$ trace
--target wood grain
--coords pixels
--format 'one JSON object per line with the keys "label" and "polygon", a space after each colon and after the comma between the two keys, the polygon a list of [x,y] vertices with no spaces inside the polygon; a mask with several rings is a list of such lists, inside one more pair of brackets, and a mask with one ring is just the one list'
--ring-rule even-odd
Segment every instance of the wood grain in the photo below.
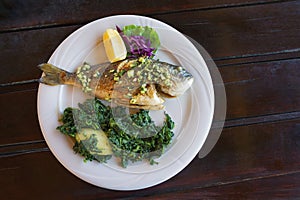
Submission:
{"label": "wood grain", "polygon": [[293,59],[291,60],[278,61],[270,62],[239,65],[228,67],[222,67],[219,69],[225,85],[227,100],[227,119],[253,116],[258,115],[265,115],[275,113],[290,112],[296,110],[300,110],[300,72],[298,66],[300,63],[300,59]]}
{"label": "wood grain", "polygon": [[202,11],[192,11],[182,14],[177,13],[165,15],[155,15],[156,18],[166,22],[178,29],[178,30],[194,39],[208,51],[214,59],[247,57],[255,55],[263,55],[273,53],[292,51],[296,51],[300,56],[300,51],[299,47],[300,39],[296,30],[299,30],[300,25],[297,21],[299,13],[300,2],[297,1],[274,4],[260,5],[245,7],[235,7],[231,8]]}
{"label": "wood grain", "polygon": [[114,0],[113,2],[105,1],[101,1],[81,0],[77,1],[63,0],[47,1],[43,0],[39,1],[29,0],[25,2],[21,0],[15,0],[13,1],[1,1],[0,6],[0,32],[44,27],[74,24],[82,24],[100,18],[111,15],[122,14],[127,14],[150,15],[161,13],[181,12],[191,10],[201,10],[219,8],[268,3],[273,2],[278,2],[278,0],[249,0],[242,2],[238,0],[228,0],[220,1],[216,0],[206,1],[198,1],[194,0],[184,1],[177,1],[161,0],[158,6],[157,2],[148,1],[147,3],[137,0]]}
{"label": "wood grain", "polygon": [[267,196],[268,197],[272,197],[272,199],[298,199],[300,195],[299,186],[300,188],[300,172],[299,171],[286,174],[276,175],[268,177],[262,178],[247,179],[243,181],[221,184],[214,187],[196,188],[190,190],[186,190],[167,193],[162,194],[149,197],[143,197],[143,199],[157,199],[161,200],[165,199],[167,200],[175,197],[178,199],[192,200],[195,199],[263,199]]}
{"label": "wood grain", "polygon": [[[197,0],[179,1],[164,0],[147,2],[136,0],[95,1],[87,0],[72,1],[68,0],[41,1],[3,0],[0,4],[0,110],[0,188],[0,196],[7,199],[174,199],[298,199],[300,195],[300,80],[300,39],[299,35],[300,1],[288,0],[221,0],[201,1]],[[96,19],[116,14],[135,14],[149,16],[169,24],[195,40],[207,50],[217,65],[224,81],[227,95],[227,119],[221,136],[212,151],[203,160],[196,157],[183,171],[164,183],[144,190],[123,192],[108,190],[91,185],[79,179],[62,166],[50,151],[43,137],[39,126],[37,114],[37,97],[38,85],[37,80],[42,74],[35,66],[47,61],[55,49],[67,36],[80,27]]]}
{"label": "wood grain", "polygon": [[30,79],[36,79],[40,77],[41,73],[36,66],[41,63],[47,62],[51,55],[59,44],[64,40],[67,35],[74,31],[78,26],[73,27],[59,28],[51,28],[39,30],[34,30],[18,32],[6,33],[0,34],[0,44],[1,48],[0,61],[0,65],[3,66],[0,70],[0,83],[5,83],[18,81],[22,81]]}
{"label": "wood grain", "polygon": [[[86,199],[104,198],[139,197],[157,195],[162,198],[166,195],[170,197],[174,196],[183,197],[185,192],[196,195],[199,194],[220,196],[224,192],[229,198],[236,186],[236,191],[242,192],[251,186],[255,190],[259,190],[260,184],[266,183],[265,188],[267,192],[271,192],[272,184],[267,180],[271,177],[275,177],[280,175],[287,176],[283,181],[286,186],[291,188],[291,192],[281,190],[273,192],[276,194],[298,194],[299,181],[300,149],[299,136],[300,119],[282,121],[278,123],[269,123],[238,127],[224,129],[220,139],[211,153],[203,159],[196,158],[180,173],[166,182],[158,186],[138,191],[126,192],[119,192],[102,189],[88,184],[74,176],[63,167],[59,163],[50,152],[43,152],[0,158],[1,166],[0,173],[2,190],[0,190],[0,195],[11,199],[31,197],[31,199],[46,198],[73,198],[78,197]],[[289,178],[292,173],[297,173],[295,179]],[[274,187],[280,187],[279,183]],[[10,187],[12,183],[15,187]]]}
{"label": "wood grain", "polygon": [[1,122],[0,125],[0,129],[2,133],[0,136],[0,145],[4,144],[24,142],[25,141],[39,140],[43,139],[40,130],[37,115],[37,90],[27,90],[29,91],[13,92],[4,94],[0,94],[0,107],[2,111],[0,115]]}
{"label": "wood grain", "polygon": [[[272,56],[272,59],[281,58],[281,54],[285,54],[285,57],[300,57],[300,50],[298,46],[300,42],[298,35],[300,26],[296,19],[300,18],[300,12],[297,12],[300,2],[288,2],[284,3],[267,4],[244,7],[235,7],[223,9],[218,9],[183,12],[186,17],[182,17],[182,12],[160,15],[156,15],[155,17],[173,26],[194,39],[203,46],[220,65],[237,62],[241,63],[245,58],[248,63],[250,58],[251,62],[260,60],[260,55],[263,56],[262,60],[266,60],[266,55]],[[50,56],[55,49],[67,35],[82,25],[75,25],[73,26],[57,27],[0,34],[0,45],[3,49],[0,55],[0,64],[2,67],[0,73],[0,83],[4,83],[38,78],[41,73],[37,70],[35,66],[48,60]]]}

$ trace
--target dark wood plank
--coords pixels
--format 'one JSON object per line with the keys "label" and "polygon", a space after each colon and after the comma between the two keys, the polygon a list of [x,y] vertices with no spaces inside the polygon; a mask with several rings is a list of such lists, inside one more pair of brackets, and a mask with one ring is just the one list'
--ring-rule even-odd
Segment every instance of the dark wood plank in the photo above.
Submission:
{"label": "dark wood plank", "polygon": [[0,84],[0,95],[6,93],[15,92],[19,92],[31,90],[37,90],[38,86],[38,79],[31,79],[33,80],[29,80],[14,82],[10,82],[2,84]]}
{"label": "dark wood plank", "polygon": [[287,112],[274,114],[268,115],[263,115],[251,117],[241,118],[229,119],[225,120],[224,126],[225,128],[239,126],[244,126],[256,124],[263,123],[275,122],[285,120],[291,120],[293,119],[300,118],[300,111],[294,111],[292,112]]}
{"label": "dark wood plank", "polygon": [[22,142],[27,141],[39,140],[43,139],[39,126],[37,115],[37,108],[36,104],[37,98],[37,90],[29,90],[27,91],[15,92],[0,94],[0,110],[1,108],[0,117],[1,121],[0,126],[1,133],[0,138],[0,145],[5,144]]}
{"label": "dark wood plank", "polygon": [[270,52],[265,54],[251,55],[240,56],[234,57],[215,58],[214,60],[216,64],[218,67],[222,67],[243,64],[252,64],[256,63],[274,61],[287,60],[291,59],[300,58],[300,50],[298,49],[292,49],[291,51],[287,51],[281,52],[283,51],[274,52]]}
{"label": "dark wood plank", "polygon": [[[220,191],[219,196],[223,190],[229,196],[231,191],[241,192],[242,185],[236,184],[237,188],[228,188],[230,184],[245,182],[246,186],[252,185],[250,180],[257,180],[284,175],[282,181],[288,186],[299,186],[299,181],[296,185],[295,179],[291,179],[287,174],[297,173],[297,178],[300,171],[300,137],[299,133],[300,123],[300,119],[272,123],[258,124],[224,129],[220,139],[211,153],[203,159],[196,158],[180,173],[171,179],[160,185],[140,191],[124,192],[118,192],[102,189],[88,184],[75,177],[60,165],[50,152],[41,152],[1,158],[0,181],[1,190],[0,195],[10,198],[23,198],[30,197],[34,199],[46,197],[51,198],[74,198],[79,196],[86,199],[128,197],[139,197],[153,195],[163,195],[168,192],[169,197],[174,193],[188,191],[201,191],[200,188],[212,188],[208,191]],[[291,194],[297,194],[292,191]],[[13,183],[14,187],[10,187]],[[277,194],[281,194],[280,190]]]}
{"label": "dark wood plank", "polygon": [[[87,188],[91,187],[86,184],[67,172],[65,170],[62,165],[60,165],[50,152],[43,152],[45,153],[28,154],[20,156],[4,158],[1,159],[1,168],[0,172],[1,176],[0,184],[2,188],[0,192],[2,196],[11,199],[49,199],[60,198],[65,199],[70,195],[74,197],[85,190],[88,196]],[[81,190],[79,186],[84,186]],[[60,186],[63,183],[67,185]],[[71,192],[69,195],[67,191]]]}
{"label": "dark wood plank", "polygon": [[4,158],[7,157],[18,156],[27,154],[36,153],[40,152],[49,151],[49,149],[47,146],[46,142],[43,140],[36,140],[34,141],[28,141],[16,143],[1,145],[0,146],[0,157]]}
{"label": "dark wood plank", "polygon": [[[225,9],[217,9],[175,13],[154,16],[157,18],[172,25],[202,44],[214,58],[218,60],[218,64],[227,64],[226,59],[230,59],[229,63],[241,63],[245,58],[247,63],[251,57],[251,62],[260,60],[259,54],[263,56],[262,60],[266,60],[266,55],[271,55],[276,54],[271,59],[282,58],[281,54],[284,54],[288,58],[300,56],[300,39],[298,35],[299,24],[296,20],[300,17],[300,12],[297,12],[300,2],[281,3],[243,7],[236,7]],[[60,42],[79,26],[62,27],[51,28],[0,34],[0,45],[2,49],[0,56],[0,63],[1,67],[0,76],[0,83],[4,83],[38,78],[41,73],[34,67],[40,63],[47,61],[50,56]],[[184,15],[188,17],[181,17]]]}
{"label": "dark wood plank", "polygon": [[[296,199],[300,197],[300,87],[300,72],[298,68],[300,60],[299,13],[300,1],[262,0],[186,1],[174,1],[162,0],[158,8],[157,2],[129,1],[75,1],[64,0],[46,1],[35,1],[31,0],[24,2],[20,0],[8,1],[0,1],[0,44],[1,48],[0,61],[1,68],[0,75],[0,126],[1,130],[0,143],[0,195],[7,199],[113,199],[118,198],[135,199],[139,198],[164,199],[176,198],[185,199],[269,199]],[[195,39],[207,49],[217,63],[225,83],[228,99],[228,112],[226,126],[218,142],[212,151],[203,159],[196,158],[179,174],[162,184],[145,190],[128,192],[110,191],[88,184],[72,175],[56,160],[44,141],[38,124],[36,108],[37,86],[36,80],[42,74],[34,67],[41,62],[45,62],[60,42],[78,27],[95,19],[113,14],[126,14],[124,13],[142,14],[162,20]]]}
{"label": "dark wood plank", "polygon": [[55,26],[69,24],[79,24],[86,23],[95,19],[117,14],[127,14],[150,15],[159,13],[180,12],[188,10],[210,9],[245,5],[260,4],[272,2],[276,2],[279,0],[249,0],[242,2],[238,0],[233,0],[217,1],[219,0],[203,1],[192,0],[186,1],[175,1],[163,0],[159,2],[159,6],[156,1],[149,1],[145,2],[137,0],[126,1],[122,0],[116,0],[112,2],[108,1],[91,1],[81,0],[76,2],[68,0],[59,1],[57,0],[49,2],[44,0],[40,1],[28,0],[25,2],[21,0],[16,0],[12,1],[1,1],[0,6],[0,32],[4,31],[26,29],[37,27]]}
{"label": "dark wood plank", "polygon": [[219,68],[221,74],[225,85],[227,100],[227,119],[253,116],[258,115],[265,115],[273,113],[289,112],[293,111],[300,110],[300,72],[298,67],[300,62],[300,59],[295,59],[291,60],[277,61],[272,62],[248,64]]}
{"label": "dark wood plank", "polygon": [[214,187],[200,188],[193,189],[189,190],[180,191],[176,191],[155,196],[147,197],[142,198],[144,199],[154,199],[161,200],[165,199],[168,200],[174,198],[175,195],[177,199],[193,200],[196,199],[263,199],[267,197],[271,199],[298,199],[300,196],[300,172],[286,174],[264,178],[259,178],[251,180],[244,181],[231,183]]}
{"label": "dark wood plank", "polygon": [[66,36],[75,30],[79,26],[69,26],[71,27],[59,28],[53,28],[38,30],[34,30],[18,32],[0,34],[0,44],[1,48],[0,61],[1,68],[0,73],[0,83],[5,83],[17,81],[21,81],[29,79],[35,79],[40,77],[41,73],[36,66],[41,63],[46,62],[59,44],[64,40]]}
{"label": "dark wood plank", "polygon": [[193,38],[199,43],[211,54],[213,58],[221,58],[226,57],[230,58],[241,57],[247,57],[253,55],[263,55],[272,52],[277,53],[279,52],[294,51],[300,52],[299,46],[300,42],[298,31],[300,27],[298,21],[300,13],[299,14],[300,1],[293,1],[274,4],[259,5],[255,6],[237,7],[224,9],[210,10],[203,12],[192,11],[178,14],[178,13],[163,15],[155,15],[157,19],[164,21],[175,27],[183,33]]}

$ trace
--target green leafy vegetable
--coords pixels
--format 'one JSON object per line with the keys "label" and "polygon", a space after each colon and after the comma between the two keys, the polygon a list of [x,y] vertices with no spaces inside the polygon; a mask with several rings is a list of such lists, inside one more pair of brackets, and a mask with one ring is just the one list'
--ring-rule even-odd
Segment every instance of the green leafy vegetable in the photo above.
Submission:
{"label": "green leafy vegetable", "polygon": [[[161,156],[165,149],[169,144],[174,134],[171,130],[174,128],[174,123],[168,114],[166,114],[166,119],[164,123],[163,127],[156,126],[149,115],[149,111],[141,110],[141,111],[126,118],[127,117],[117,120],[111,117],[110,123],[110,127],[111,127],[108,131],[108,136],[112,144],[112,147],[115,155],[121,158],[123,167],[127,167],[128,161],[134,162],[146,159],[150,161],[150,163],[154,163],[152,160],[156,157]],[[119,128],[121,127],[127,127],[125,128]]]}
{"label": "green leafy vegetable", "polygon": [[100,162],[105,162],[112,157],[108,155],[103,155],[91,154],[90,149],[95,149],[95,143],[97,143],[96,138],[92,137],[86,140],[79,141],[75,140],[76,135],[81,130],[85,128],[90,128],[96,130],[102,129],[104,131],[108,131],[109,120],[111,113],[110,108],[105,106],[99,100],[89,99],[83,103],[78,105],[79,108],[73,108],[69,107],[65,109],[61,119],[62,124],[56,128],[62,133],[69,136],[74,139],[75,143],[73,147],[73,150],[83,156],[86,161],[96,160]]}
{"label": "green leafy vegetable", "polygon": [[[110,142],[112,149],[114,155],[120,158],[122,167],[126,167],[129,162],[133,162],[140,161],[144,159],[148,160],[150,164],[156,164],[154,159],[162,155],[167,146],[169,145],[174,134],[172,130],[174,127],[174,123],[169,115],[165,113],[165,120],[163,126],[161,127],[156,126],[149,115],[149,111],[141,110],[139,112],[130,115],[126,113],[126,109],[122,107],[111,108],[104,105],[99,99],[90,99],[79,105],[79,108],[66,108],[61,119],[62,125],[58,126],[57,128],[60,132],[73,138],[75,138],[77,133],[82,129],[89,128],[96,130],[102,129],[106,134]],[[112,156],[108,155],[91,154],[91,149],[96,153],[96,149],[97,138],[91,136],[88,140],[80,141],[75,140],[74,151],[84,157],[85,161],[90,160],[96,160],[100,162],[105,162]]]}
{"label": "green leafy vegetable", "polygon": [[143,26],[130,25],[123,27],[123,31],[125,35],[130,36],[142,36],[146,38],[146,39],[150,39],[151,45],[151,47],[156,48],[157,48],[160,46],[160,42],[159,37],[156,31],[152,28],[148,26]]}

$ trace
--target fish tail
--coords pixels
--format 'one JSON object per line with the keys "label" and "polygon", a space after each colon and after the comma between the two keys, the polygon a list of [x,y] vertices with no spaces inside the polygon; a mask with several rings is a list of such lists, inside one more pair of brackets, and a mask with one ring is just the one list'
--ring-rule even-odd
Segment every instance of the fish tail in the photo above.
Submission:
{"label": "fish tail", "polygon": [[44,63],[37,66],[44,72],[44,74],[39,80],[39,82],[45,84],[49,85],[53,85],[68,84],[69,81],[70,83],[70,78],[72,77],[72,73],[70,73],[51,64],[47,63]]}

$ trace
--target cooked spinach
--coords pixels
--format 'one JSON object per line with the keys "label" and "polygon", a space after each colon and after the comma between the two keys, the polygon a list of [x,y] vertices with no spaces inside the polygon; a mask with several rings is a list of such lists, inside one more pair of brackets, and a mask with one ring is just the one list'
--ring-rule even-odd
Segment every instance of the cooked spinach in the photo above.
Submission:
{"label": "cooked spinach", "polygon": [[[80,103],[77,108],[66,108],[61,119],[62,125],[58,126],[57,128],[60,132],[73,138],[75,138],[77,132],[84,128],[91,128],[97,130],[102,129],[106,134],[112,147],[113,153],[115,156],[120,158],[122,167],[126,167],[129,162],[136,162],[144,159],[148,160],[150,164],[155,164],[154,158],[161,156],[167,146],[169,145],[174,134],[172,130],[174,127],[174,123],[169,115],[165,112],[165,120],[162,127],[156,126],[152,120],[147,110],[141,110],[134,114],[129,115],[124,107],[118,107],[112,108],[103,104],[99,99],[87,99],[84,103]],[[100,162],[104,162],[111,157],[109,156],[105,155],[94,155],[90,153],[89,149],[93,147],[97,141],[93,141],[97,138],[90,138],[90,141],[75,141],[75,144],[73,148],[75,152],[80,154],[87,160],[96,160]]]}

